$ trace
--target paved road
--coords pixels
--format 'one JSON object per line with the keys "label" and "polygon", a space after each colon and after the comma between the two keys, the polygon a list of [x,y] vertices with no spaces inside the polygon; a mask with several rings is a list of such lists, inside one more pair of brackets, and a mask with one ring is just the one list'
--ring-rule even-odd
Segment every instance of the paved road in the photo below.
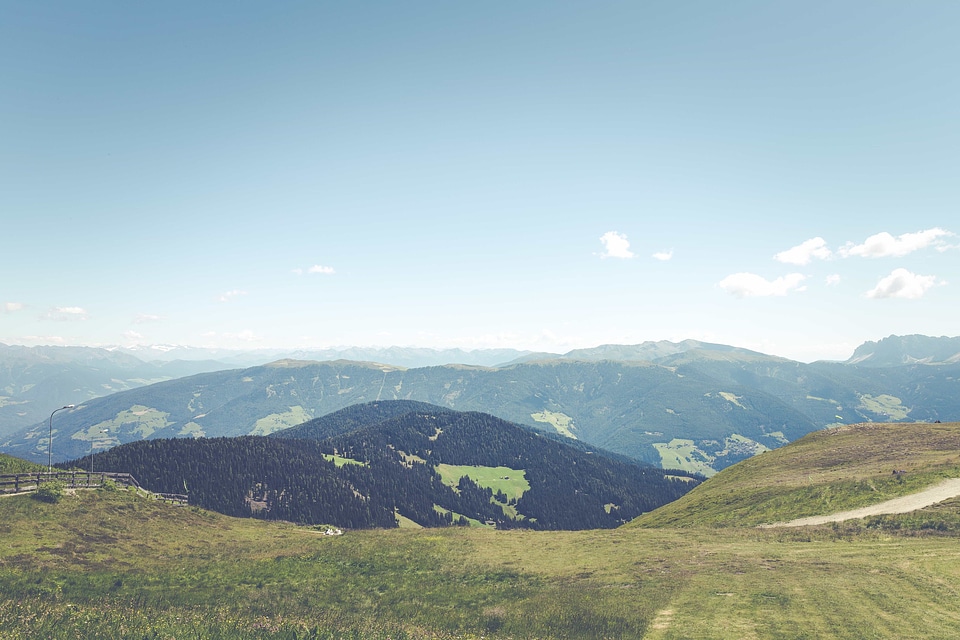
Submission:
{"label": "paved road", "polygon": [[960,495],[960,478],[947,480],[939,484],[917,493],[889,500],[884,502],[861,508],[827,515],[806,517],[797,519],[787,522],[759,525],[764,528],[775,527],[793,527],[822,524],[866,517],[876,515],[906,513],[927,507],[943,501]]}

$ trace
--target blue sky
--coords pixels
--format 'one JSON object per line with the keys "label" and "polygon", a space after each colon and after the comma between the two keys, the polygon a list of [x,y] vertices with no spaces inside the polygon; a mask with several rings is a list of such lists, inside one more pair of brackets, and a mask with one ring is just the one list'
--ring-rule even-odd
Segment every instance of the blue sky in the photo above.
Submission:
{"label": "blue sky", "polygon": [[125,345],[162,343],[236,348],[357,346],[508,347],[559,352],[602,344],[695,338],[746,347],[801,360],[846,359],[860,343],[894,334],[956,335],[960,273],[960,121],[957,117],[960,3],[859,2],[463,2],[354,3],[290,2],[0,2],[0,343],[17,344]]}

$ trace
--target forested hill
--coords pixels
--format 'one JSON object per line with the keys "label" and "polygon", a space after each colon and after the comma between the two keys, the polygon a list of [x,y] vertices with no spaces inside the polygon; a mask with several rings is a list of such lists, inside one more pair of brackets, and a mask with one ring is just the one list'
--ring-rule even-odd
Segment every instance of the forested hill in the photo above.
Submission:
{"label": "forested hill", "polygon": [[[679,497],[697,484],[697,479],[672,477],[663,470],[622,462],[603,455],[583,452],[487,414],[455,412],[428,406],[429,410],[411,411],[325,440],[256,437],[154,440],[126,444],[96,455],[98,469],[132,472],[147,489],[163,492],[189,492],[191,503],[234,516],[251,516],[310,524],[327,523],[350,528],[394,527],[401,516],[425,527],[491,522],[502,528],[573,529],[614,527]],[[383,416],[394,408],[366,408]],[[88,458],[71,464],[87,467]]]}
{"label": "forested hill", "polygon": [[[696,484],[671,478],[665,470],[612,459],[603,454],[586,452],[485,413],[441,411],[413,412],[327,440],[342,456],[367,461],[381,456],[403,460],[423,460],[423,467],[438,469],[445,465],[479,468],[474,474],[482,477],[483,469],[506,468],[506,476],[522,475],[530,486],[516,501],[515,509],[521,518],[534,519],[544,528],[576,529],[617,526],[629,512],[643,513],[680,496]],[[493,486],[488,489],[488,498],[500,503],[511,503],[509,496],[497,495]],[[497,520],[503,517],[495,504],[489,516]]]}

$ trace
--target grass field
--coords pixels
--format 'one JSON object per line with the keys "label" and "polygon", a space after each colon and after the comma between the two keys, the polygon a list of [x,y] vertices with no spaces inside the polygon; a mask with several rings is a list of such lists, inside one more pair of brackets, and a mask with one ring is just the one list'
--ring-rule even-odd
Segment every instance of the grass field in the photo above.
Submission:
{"label": "grass field", "polygon": [[333,538],[291,525],[228,518],[198,510],[149,502],[127,492],[88,491],[65,497],[59,504],[43,504],[25,496],[0,498],[0,635],[6,638],[342,638],[803,638],[945,638],[960,635],[960,546],[954,536],[898,536],[868,529],[822,528],[782,531],[747,529],[628,529],[575,532],[502,531],[475,529],[360,531]]}
{"label": "grass field", "polygon": [[[665,516],[680,526],[651,526],[660,514],[644,516],[642,525],[611,530],[556,532],[470,528],[351,531],[336,537],[288,524],[228,518],[194,508],[165,505],[125,491],[84,491],[65,496],[59,503],[42,503],[25,496],[0,497],[0,639],[48,638],[329,638],[620,638],[733,640],[779,638],[960,638],[960,501],[950,501],[907,515],[877,517],[828,526],[776,530],[732,525],[710,501],[734,489],[745,490],[743,501],[728,500],[727,507],[739,513],[772,514],[771,501],[781,500],[786,510],[805,511],[773,493],[751,492],[751,486],[790,497],[813,486],[828,487],[838,502],[852,502],[857,494],[906,492],[954,469],[959,425],[928,425],[907,431],[854,426],[798,443],[791,456],[776,450],[725,470],[702,485],[711,489],[687,507],[704,510],[704,524],[693,524],[675,509]],[[909,472],[888,486],[878,482],[891,465]]]}
{"label": "grass field", "polygon": [[461,477],[466,476],[479,486],[483,488],[489,488],[496,492],[501,491],[509,498],[519,499],[530,487],[523,470],[516,470],[505,467],[491,467],[438,464],[436,469],[444,483],[455,488]]}
{"label": "grass field", "polygon": [[354,459],[348,458],[343,457],[335,454],[323,454],[323,457],[327,460],[333,462],[338,468],[342,467],[347,464],[359,465],[360,466],[365,466],[365,463]]}

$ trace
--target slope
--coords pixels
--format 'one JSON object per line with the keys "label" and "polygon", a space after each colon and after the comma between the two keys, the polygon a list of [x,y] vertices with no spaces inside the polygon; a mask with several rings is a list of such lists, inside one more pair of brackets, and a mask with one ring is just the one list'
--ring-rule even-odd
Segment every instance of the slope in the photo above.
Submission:
{"label": "slope", "polygon": [[77,404],[112,393],[201,372],[227,369],[227,365],[211,361],[195,362],[147,362],[126,354],[99,348],[50,346],[28,347],[0,343],[0,441],[10,434],[43,420],[55,409],[68,404]]}
{"label": "slope", "polygon": [[768,452],[724,470],[677,501],[639,518],[629,525],[642,527],[743,526],[766,524],[854,509],[917,492],[950,478],[960,478],[960,423],[876,424],[867,423],[834,428],[816,432],[777,450]]}

